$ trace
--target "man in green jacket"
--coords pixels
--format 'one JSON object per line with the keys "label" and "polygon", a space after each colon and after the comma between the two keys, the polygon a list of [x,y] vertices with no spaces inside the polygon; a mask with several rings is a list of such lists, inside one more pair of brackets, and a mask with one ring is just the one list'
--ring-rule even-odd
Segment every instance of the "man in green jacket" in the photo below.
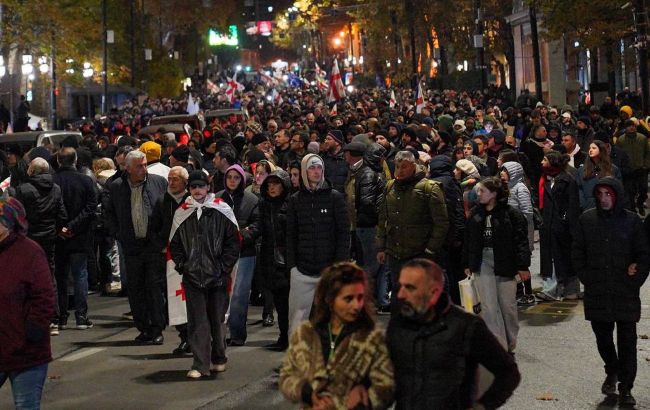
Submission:
{"label": "man in green jacket", "polygon": [[631,173],[624,178],[624,187],[631,209],[639,212],[642,216],[645,215],[644,205],[647,198],[648,174],[648,168],[650,168],[650,142],[647,137],[637,132],[637,127],[634,120],[629,119],[624,123],[625,129],[625,133],[619,137],[616,144],[627,153],[630,159],[630,163]]}
{"label": "man in green jacket", "polygon": [[384,201],[380,203],[378,211],[379,221],[377,231],[377,259],[380,264],[386,263],[390,272],[392,290],[391,302],[394,306],[399,284],[399,273],[403,264],[412,258],[423,257],[434,260],[444,243],[449,225],[444,193],[439,183],[425,178],[425,171],[417,165],[414,154],[410,151],[399,151],[395,158],[395,179],[388,182],[385,190]]}

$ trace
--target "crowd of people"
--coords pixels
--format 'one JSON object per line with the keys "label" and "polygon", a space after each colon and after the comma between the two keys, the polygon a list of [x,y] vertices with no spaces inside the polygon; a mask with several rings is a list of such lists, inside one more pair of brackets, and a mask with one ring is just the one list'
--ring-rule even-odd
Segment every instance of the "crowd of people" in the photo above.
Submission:
{"label": "crowd of people", "polygon": [[[278,340],[265,348],[287,352],[280,374],[280,390],[288,399],[315,408],[384,408],[395,401],[398,409],[495,408],[505,403],[520,381],[516,358],[519,307],[560,300],[584,299],[585,318],[591,322],[607,375],[601,392],[618,395],[621,404],[634,404],[632,393],[636,372],[636,323],[641,318],[639,293],[650,268],[650,222],[643,225],[650,163],[650,129],[645,119],[635,119],[633,108],[608,98],[601,106],[550,107],[528,96],[512,103],[495,88],[482,92],[428,91],[424,104],[417,105],[413,90],[397,89],[397,103],[389,100],[389,90],[357,89],[343,101],[327,104],[326,94],[311,89],[282,91],[279,105],[264,85],[250,83],[233,104],[246,110],[248,119],[214,120],[184,138],[169,132],[138,133],[152,116],[185,112],[187,99],[133,100],[81,126],[82,140],[70,136],[57,147],[37,147],[25,152],[15,145],[0,153],[0,181],[9,178],[0,207],[0,265],[10,270],[0,282],[0,300],[16,305],[11,317],[29,314],[27,321],[3,320],[0,343],[14,348],[0,350],[0,384],[9,376],[17,400],[38,400],[51,355],[48,339],[69,327],[68,279],[73,280],[76,329],[93,328],[87,301],[88,289],[113,295],[112,282],[119,276],[121,297],[127,295],[139,343],[162,345],[165,326],[175,324],[179,339],[176,355],[193,354],[189,379],[227,370],[227,346],[246,345],[248,308],[252,302],[263,305],[263,326],[279,326]],[[458,282],[469,277],[476,282],[482,310],[478,316],[462,310]],[[480,363],[496,377],[483,397],[476,397],[475,373]],[[175,290],[167,284],[179,275],[186,308],[180,320],[171,312]],[[202,109],[233,106],[224,93],[200,97]],[[543,288],[533,293],[530,270],[541,275]],[[377,324],[377,315],[391,314],[385,335]],[[531,251],[540,248],[540,266],[531,266]],[[18,379],[40,378],[30,387]],[[616,326],[618,349],[612,338]]]}

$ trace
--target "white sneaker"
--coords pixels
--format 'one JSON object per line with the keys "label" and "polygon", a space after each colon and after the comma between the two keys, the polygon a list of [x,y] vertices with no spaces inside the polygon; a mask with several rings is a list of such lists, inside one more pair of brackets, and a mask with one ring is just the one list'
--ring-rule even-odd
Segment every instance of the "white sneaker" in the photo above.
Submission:
{"label": "white sneaker", "polygon": [[58,336],[59,334],[59,330],[57,325],[54,326],[56,327],[51,327],[50,330],[50,335],[53,336]]}
{"label": "white sneaker", "polygon": [[192,369],[189,372],[188,370],[187,376],[188,378],[197,379],[201,378],[202,376],[202,375],[198,370]]}
{"label": "white sneaker", "polygon": [[226,365],[225,363],[223,364],[212,364],[210,370],[216,372],[222,372],[226,371]]}

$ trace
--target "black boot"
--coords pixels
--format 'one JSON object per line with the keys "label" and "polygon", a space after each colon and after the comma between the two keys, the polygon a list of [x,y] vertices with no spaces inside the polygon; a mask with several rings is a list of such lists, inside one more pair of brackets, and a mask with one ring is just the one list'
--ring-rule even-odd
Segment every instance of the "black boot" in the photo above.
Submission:
{"label": "black boot", "polygon": [[182,340],[179,345],[178,347],[173,350],[172,354],[177,356],[181,356],[191,351],[189,344],[185,341]]}
{"label": "black boot", "polygon": [[273,314],[269,314],[264,316],[262,325],[264,326],[262,327],[272,327],[274,324],[274,318]]}
{"label": "black boot", "polygon": [[628,388],[619,383],[618,387],[619,393],[618,403],[622,406],[634,406],[636,405],[636,401],[634,397],[633,397],[631,393],[631,389]]}
{"label": "black boot", "polygon": [[601,388],[601,392],[606,395],[612,395],[616,394],[616,385],[618,381],[617,375],[615,374],[608,374]]}

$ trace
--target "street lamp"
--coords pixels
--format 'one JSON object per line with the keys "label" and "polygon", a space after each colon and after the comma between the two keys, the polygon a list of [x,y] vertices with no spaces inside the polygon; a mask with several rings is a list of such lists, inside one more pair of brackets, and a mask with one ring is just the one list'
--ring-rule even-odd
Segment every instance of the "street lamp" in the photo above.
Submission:
{"label": "street lamp", "polygon": [[0,55],[0,78],[4,77],[4,76],[6,73],[6,68],[4,64],[4,57]]}
{"label": "street lamp", "polygon": [[40,56],[38,60],[39,64],[39,69],[40,73],[44,74],[48,73],[49,69],[49,65],[47,61],[47,57],[43,56],[41,58]]}
{"label": "street lamp", "polygon": [[26,54],[22,56],[22,62],[21,71],[23,75],[28,75],[32,73],[33,72],[32,57],[31,55],[27,54]]}
{"label": "street lamp", "polygon": [[84,78],[89,78],[93,76],[94,72],[94,71],[90,63],[86,62],[83,65],[83,70],[82,74]]}

